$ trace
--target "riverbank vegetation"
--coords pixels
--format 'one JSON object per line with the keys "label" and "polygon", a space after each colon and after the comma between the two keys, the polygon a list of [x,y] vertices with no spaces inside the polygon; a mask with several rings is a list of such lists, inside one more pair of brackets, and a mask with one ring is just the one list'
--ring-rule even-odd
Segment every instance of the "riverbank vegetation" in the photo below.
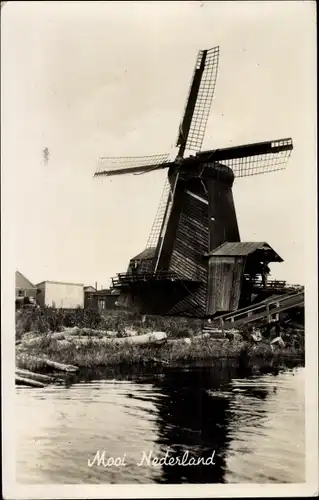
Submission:
{"label": "riverbank vegetation", "polygon": [[[195,319],[160,317],[141,317],[122,311],[113,311],[103,314],[91,310],[62,311],[51,309],[25,310],[17,312],[16,355],[17,368],[46,373],[51,370],[43,360],[48,359],[85,369],[120,366],[129,367],[135,365],[147,368],[158,366],[164,369],[168,367],[209,366],[224,359],[239,367],[257,370],[263,367],[279,367],[288,360],[294,360],[303,365],[304,355],[303,334],[287,336],[285,344],[280,346],[270,345],[271,333],[265,332],[261,341],[254,342],[246,328],[236,332],[228,331],[225,336],[202,334],[203,321]],[[165,332],[167,335],[164,341],[139,344],[133,342],[128,338],[155,331]]]}
{"label": "riverbank vegetation", "polygon": [[91,309],[86,309],[66,310],[49,308],[37,309],[30,308],[16,311],[16,340],[20,340],[25,333],[32,332],[39,333],[60,332],[65,328],[77,327],[80,329],[91,329],[103,331],[112,331],[118,336],[126,336],[127,330],[134,330],[137,334],[149,331],[168,331],[170,337],[175,338],[188,337],[201,332],[203,324],[203,321],[199,319],[176,317],[148,316],[143,316],[122,310],[113,310],[102,312]]}
{"label": "riverbank vegetation", "polygon": [[294,358],[303,359],[303,349],[290,346],[272,349],[269,343],[261,342],[257,345],[242,341],[235,341],[207,338],[197,339],[188,343],[182,341],[168,341],[162,345],[135,345],[128,342],[121,344],[106,342],[101,342],[94,338],[80,344],[77,340],[56,339],[48,334],[38,341],[28,345],[24,344],[17,346],[17,364],[20,368],[24,368],[33,371],[42,370],[45,364],[38,360],[40,356],[62,363],[75,365],[79,367],[109,366],[139,364],[159,364],[166,366],[195,364],[204,365],[211,362],[215,359],[219,360],[223,358],[232,359],[237,363],[245,363],[249,366],[262,359],[266,362],[274,359],[278,362],[285,359]]}

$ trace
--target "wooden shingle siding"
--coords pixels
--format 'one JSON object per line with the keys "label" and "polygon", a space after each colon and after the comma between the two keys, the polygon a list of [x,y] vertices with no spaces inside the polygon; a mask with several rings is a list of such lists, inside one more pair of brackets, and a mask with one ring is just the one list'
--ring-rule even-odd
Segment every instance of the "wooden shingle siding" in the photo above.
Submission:
{"label": "wooden shingle siding", "polygon": [[[203,254],[207,251],[208,243],[208,225],[207,208],[204,204],[206,210],[202,210],[203,203],[187,195],[184,198],[184,202],[177,230],[175,243],[171,260],[169,270],[178,272],[177,269],[184,268],[188,278],[196,280],[200,277],[204,277],[207,272],[207,263],[203,258]],[[188,220],[190,215],[193,221]]]}
{"label": "wooden shingle siding", "polygon": [[180,221],[179,229],[179,233],[180,237],[184,236],[188,239],[194,244],[200,244],[204,248],[208,249],[208,227],[182,214]]}
{"label": "wooden shingle siding", "polygon": [[184,254],[179,252],[175,250],[173,254],[170,269],[172,272],[176,272],[180,277],[182,277],[193,280],[201,280],[205,278],[205,272],[200,265],[196,265],[193,259],[190,258]]}
{"label": "wooden shingle siding", "polygon": [[175,305],[169,312],[169,314],[182,314],[198,316],[202,316],[206,314],[206,296],[207,288],[203,283],[199,290],[183,299]]}
{"label": "wooden shingle siding", "polygon": [[[202,283],[197,291],[191,294],[179,302],[169,311],[174,314],[188,313],[189,314],[205,314],[206,308],[207,274],[207,267],[208,263],[203,258],[203,254],[207,252],[209,235],[208,228],[208,206],[199,199],[192,196],[188,193],[184,192],[182,209],[178,224],[175,241],[169,267],[169,270],[175,272],[179,275],[192,280],[201,281]],[[207,196],[201,191],[197,195],[207,200]],[[193,185],[191,191],[195,194],[197,194],[196,190]]]}

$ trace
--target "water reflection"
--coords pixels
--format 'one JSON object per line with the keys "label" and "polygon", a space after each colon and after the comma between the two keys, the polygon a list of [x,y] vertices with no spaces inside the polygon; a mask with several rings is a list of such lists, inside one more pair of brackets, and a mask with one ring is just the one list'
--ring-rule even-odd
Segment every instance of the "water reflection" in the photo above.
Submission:
{"label": "water reflection", "polygon": [[198,373],[192,374],[170,373],[160,385],[162,390],[168,397],[158,405],[158,441],[164,454],[169,447],[172,451],[170,455],[181,458],[186,451],[190,457],[196,459],[214,457],[214,464],[204,465],[164,465],[161,482],[172,483],[224,483],[225,457],[225,452],[228,442],[228,423],[227,410],[230,402],[226,399],[209,395],[203,383],[203,377]]}
{"label": "water reflection", "polygon": [[[259,377],[241,378],[231,366],[218,365],[208,369],[184,370],[168,370],[163,374],[107,374],[111,378],[89,383],[77,383],[70,387],[53,387],[45,389],[18,389],[18,414],[24,414],[24,419],[19,420],[17,469],[20,482],[27,483],[161,483],[302,482],[304,478],[304,399],[303,369]],[[182,459],[188,451],[187,460],[214,457],[214,465],[188,465],[138,466],[143,451],[159,458],[166,456]],[[108,456],[116,457],[127,453],[127,468],[87,468],[87,460],[99,449],[105,449]]]}
{"label": "water reflection", "polygon": [[[165,376],[158,379],[154,384],[159,393],[166,396],[154,400],[158,413],[157,423],[158,431],[159,456],[163,457],[169,450],[169,456],[174,458],[173,465],[164,464],[162,468],[162,474],[156,481],[163,483],[225,483],[225,476],[227,452],[231,438],[229,429],[237,425],[230,411],[230,400],[237,389],[230,386],[234,370],[230,367],[219,366],[214,369],[201,369],[189,371],[172,370],[167,372]],[[268,396],[268,387],[253,387],[247,388],[241,395],[263,400]],[[198,459],[202,459],[199,465],[183,465],[178,463],[184,458],[185,463],[192,463],[191,458],[198,464]],[[203,464],[209,457],[213,457],[213,464],[209,459],[207,464]]]}

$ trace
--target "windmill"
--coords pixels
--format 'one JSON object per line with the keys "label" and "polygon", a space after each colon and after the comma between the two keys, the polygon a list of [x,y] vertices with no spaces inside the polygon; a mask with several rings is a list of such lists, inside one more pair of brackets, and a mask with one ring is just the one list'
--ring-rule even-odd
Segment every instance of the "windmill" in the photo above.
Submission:
{"label": "windmill", "polygon": [[[176,159],[170,162],[168,154],[139,157],[101,157],[94,177],[149,173],[161,169],[166,169],[168,173],[159,207],[144,252],[131,259],[126,273],[120,273],[113,280],[113,287],[121,289],[122,303],[136,307],[139,311],[166,314],[190,314],[203,317],[207,308],[209,265],[203,256],[226,242],[240,242],[240,238],[232,192],[234,178],[267,173],[284,168],[293,148],[292,139],[281,139],[220,149],[201,150],[216,83],[219,59],[219,46],[206,50],[199,50],[182,120],[178,132],[176,145],[179,149]],[[188,150],[196,154],[185,157]]]}

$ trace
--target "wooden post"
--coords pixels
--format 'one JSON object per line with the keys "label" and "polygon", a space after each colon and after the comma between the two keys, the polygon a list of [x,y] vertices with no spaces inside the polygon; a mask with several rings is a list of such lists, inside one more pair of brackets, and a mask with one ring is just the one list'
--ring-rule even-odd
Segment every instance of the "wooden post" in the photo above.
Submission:
{"label": "wooden post", "polygon": [[223,337],[225,336],[224,329],[224,321],[222,317],[220,320],[220,323]]}
{"label": "wooden post", "polygon": [[269,303],[266,304],[267,318],[267,322],[268,324],[271,323],[271,317],[269,307]]}
{"label": "wooden post", "polygon": [[[279,321],[279,312],[277,312],[275,316],[276,321]],[[279,308],[280,307],[280,303],[278,302],[276,302],[276,307]]]}

